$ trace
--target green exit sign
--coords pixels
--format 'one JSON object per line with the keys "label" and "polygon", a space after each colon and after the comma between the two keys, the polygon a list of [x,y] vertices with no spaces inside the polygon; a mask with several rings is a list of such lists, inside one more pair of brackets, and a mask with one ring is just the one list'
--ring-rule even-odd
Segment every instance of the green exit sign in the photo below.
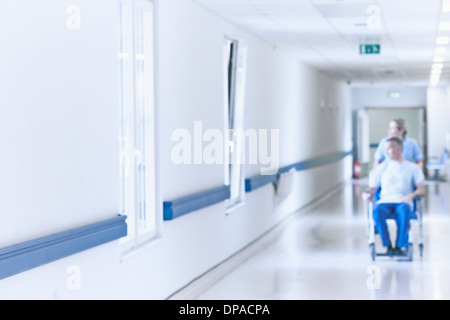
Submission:
{"label": "green exit sign", "polygon": [[360,47],[360,54],[380,54],[380,44],[361,44]]}

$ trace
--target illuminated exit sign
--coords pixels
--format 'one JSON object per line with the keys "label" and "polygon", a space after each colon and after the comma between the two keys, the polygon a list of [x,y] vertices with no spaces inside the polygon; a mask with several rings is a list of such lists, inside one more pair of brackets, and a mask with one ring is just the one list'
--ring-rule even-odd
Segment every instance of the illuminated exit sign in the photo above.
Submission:
{"label": "illuminated exit sign", "polygon": [[380,54],[380,44],[361,44],[360,47],[360,54]]}

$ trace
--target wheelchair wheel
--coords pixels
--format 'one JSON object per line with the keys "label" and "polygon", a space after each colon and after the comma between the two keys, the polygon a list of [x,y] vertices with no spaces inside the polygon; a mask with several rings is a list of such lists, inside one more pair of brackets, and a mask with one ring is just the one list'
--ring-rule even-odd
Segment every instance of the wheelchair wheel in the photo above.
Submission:
{"label": "wheelchair wheel", "polygon": [[413,244],[411,243],[410,242],[408,248],[407,253],[407,257],[408,261],[412,261],[413,259]]}
{"label": "wheelchair wheel", "polygon": [[371,254],[372,261],[375,261],[376,255],[375,247],[374,243],[372,243],[369,245]]}

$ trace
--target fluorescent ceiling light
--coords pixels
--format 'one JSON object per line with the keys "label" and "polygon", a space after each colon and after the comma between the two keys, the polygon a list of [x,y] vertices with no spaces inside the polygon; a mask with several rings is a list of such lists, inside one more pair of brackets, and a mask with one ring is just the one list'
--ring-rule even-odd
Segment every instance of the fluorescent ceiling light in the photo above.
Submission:
{"label": "fluorescent ceiling light", "polygon": [[444,0],[442,4],[442,12],[450,12],[450,1],[448,0]]}
{"label": "fluorescent ceiling light", "polygon": [[438,62],[436,63],[444,62],[444,60],[445,60],[443,56],[436,56],[435,58],[434,56],[433,62]]}
{"label": "fluorescent ceiling light", "polygon": [[430,81],[439,81],[440,80],[440,76],[438,75],[433,75],[430,77]]}
{"label": "fluorescent ceiling light", "polygon": [[447,48],[445,47],[437,47],[435,50],[435,54],[439,55],[443,55],[447,53]]}
{"label": "fluorescent ceiling light", "polygon": [[437,80],[438,82],[440,78],[440,74],[432,74],[430,77],[430,81],[435,81]]}
{"label": "fluorescent ceiling light", "polygon": [[430,81],[437,80],[441,79],[440,78],[440,75],[431,75],[430,77]]}
{"label": "fluorescent ceiling light", "polygon": [[432,65],[432,69],[441,69],[443,68],[443,64],[441,63],[433,63]]}
{"label": "fluorescent ceiling light", "polygon": [[436,40],[436,44],[448,44],[450,41],[450,37],[446,36],[438,36]]}
{"label": "fluorescent ceiling light", "polygon": [[435,85],[440,81],[438,80],[430,80],[430,84]]}
{"label": "fluorescent ceiling light", "polygon": [[442,72],[442,70],[440,69],[433,69],[431,72],[432,75],[440,75]]}
{"label": "fluorescent ceiling light", "polygon": [[439,30],[442,31],[449,31],[450,29],[450,21],[443,21],[439,23]]}

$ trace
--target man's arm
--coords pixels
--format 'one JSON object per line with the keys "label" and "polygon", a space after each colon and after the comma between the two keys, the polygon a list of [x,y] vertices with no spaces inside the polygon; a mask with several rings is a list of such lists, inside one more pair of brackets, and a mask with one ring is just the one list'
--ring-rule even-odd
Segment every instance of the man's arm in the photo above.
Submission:
{"label": "man's arm", "polygon": [[372,169],[375,169],[380,163],[380,161],[378,160],[374,160]]}
{"label": "man's arm", "polygon": [[375,194],[378,189],[378,187],[376,186],[371,186],[373,187],[368,187],[362,194],[362,199],[367,202],[372,201]]}
{"label": "man's arm", "polygon": [[425,187],[424,183],[421,183],[416,185],[416,190],[409,194],[405,196],[402,200],[402,202],[406,202],[407,203],[412,202],[414,198],[419,197],[425,195]]}
{"label": "man's arm", "polygon": [[423,165],[424,161],[422,160],[418,161],[416,163],[422,171],[423,168]]}

